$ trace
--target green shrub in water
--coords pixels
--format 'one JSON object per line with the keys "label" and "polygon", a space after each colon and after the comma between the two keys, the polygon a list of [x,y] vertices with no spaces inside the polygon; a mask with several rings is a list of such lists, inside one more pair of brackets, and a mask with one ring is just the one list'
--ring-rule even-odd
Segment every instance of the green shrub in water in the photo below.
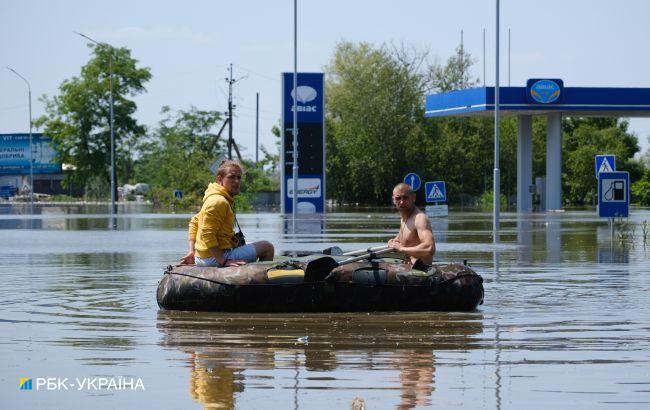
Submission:
{"label": "green shrub in water", "polygon": [[[486,211],[493,211],[493,191],[485,191],[480,197],[478,202],[478,206],[482,209]],[[505,195],[501,194],[500,197],[500,209],[505,210],[507,207],[507,199]]]}

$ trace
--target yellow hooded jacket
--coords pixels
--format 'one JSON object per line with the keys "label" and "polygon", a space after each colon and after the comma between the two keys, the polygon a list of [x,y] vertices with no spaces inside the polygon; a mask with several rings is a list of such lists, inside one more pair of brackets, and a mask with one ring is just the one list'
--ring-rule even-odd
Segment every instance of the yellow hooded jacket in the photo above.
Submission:
{"label": "yellow hooded jacket", "polygon": [[217,183],[210,183],[206,189],[201,210],[191,218],[189,225],[189,240],[195,242],[195,253],[202,258],[207,258],[212,256],[208,249],[216,246],[222,250],[233,248],[235,245],[235,241],[233,228],[234,220],[234,214],[232,207],[234,200],[224,187]]}

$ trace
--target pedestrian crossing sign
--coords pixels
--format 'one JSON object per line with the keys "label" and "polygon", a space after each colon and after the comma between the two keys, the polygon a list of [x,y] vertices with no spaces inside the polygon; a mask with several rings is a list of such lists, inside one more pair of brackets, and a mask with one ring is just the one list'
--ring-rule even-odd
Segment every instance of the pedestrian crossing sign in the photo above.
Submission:
{"label": "pedestrian crossing sign", "polygon": [[615,159],[615,155],[596,155],[595,160],[596,178],[598,178],[599,174],[603,172],[616,172]]}
{"label": "pedestrian crossing sign", "polygon": [[434,182],[426,182],[425,184],[426,202],[429,203],[442,202],[446,202],[446,196],[445,181],[436,181]]}

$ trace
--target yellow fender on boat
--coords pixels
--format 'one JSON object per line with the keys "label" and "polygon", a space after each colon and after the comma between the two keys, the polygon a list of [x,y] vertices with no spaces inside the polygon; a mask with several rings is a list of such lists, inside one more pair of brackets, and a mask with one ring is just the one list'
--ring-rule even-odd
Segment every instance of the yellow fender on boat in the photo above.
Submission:
{"label": "yellow fender on boat", "polygon": [[303,281],[305,272],[301,269],[270,269],[267,273],[268,280],[272,283],[290,283],[301,282]]}

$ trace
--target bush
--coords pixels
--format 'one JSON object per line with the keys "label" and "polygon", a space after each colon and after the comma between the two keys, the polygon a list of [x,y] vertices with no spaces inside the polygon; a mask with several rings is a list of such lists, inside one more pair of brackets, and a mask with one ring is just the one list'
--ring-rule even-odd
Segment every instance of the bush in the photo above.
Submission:
{"label": "bush", "polygon": [[84,196],[87,201],[99,201],[106,200],[110,198],[110,185],[108,181],[102,176],[93,176],[87,180],[84,191],[85,191],[85,196]]}
{"label": "bush", "polygon": [[201,206],[202,199],[190,193],[184,193],[183,198],[179,199],[174,197],[174,189],[155,187],[149,194],[154,208],[169,208],[174,211],[183,210],[193,210]]}
{"label": "bush", "polygon": [[[478,205],[482,209],[486,211],[493,211],[493,191],[486,191],[480,196]],[[500,209],[504,210],[507,209],[507,200],[506,195],[500,194]]]}
{"label": "bush", "polygon": [[644,178],[635,182],[631,186],[631,191],[633,200],[640,205],[650,206],[650,176],[647,172]]}

